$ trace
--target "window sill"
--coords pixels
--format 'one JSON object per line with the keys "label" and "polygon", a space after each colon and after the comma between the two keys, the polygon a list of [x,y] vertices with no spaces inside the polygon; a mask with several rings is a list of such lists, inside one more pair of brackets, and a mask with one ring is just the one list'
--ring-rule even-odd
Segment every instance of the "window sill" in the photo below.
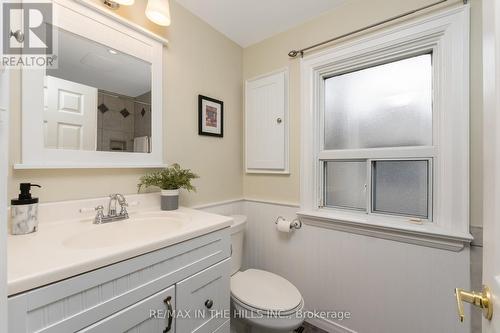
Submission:
{"label": "window sill", "polygon": [[473,238],[470,233],[457,233],[428,222],[421,224],[414,224],[410,222],[401,222],[401,219],[381,218],[371,219],[368,221],[364,214],[359,214],[329,211],[313,210],[309,211],[299,211],[297,214],[301,219],[304,224],[357,234],[424,246],[457,252],[461,251],[464,247],[469,245]]}

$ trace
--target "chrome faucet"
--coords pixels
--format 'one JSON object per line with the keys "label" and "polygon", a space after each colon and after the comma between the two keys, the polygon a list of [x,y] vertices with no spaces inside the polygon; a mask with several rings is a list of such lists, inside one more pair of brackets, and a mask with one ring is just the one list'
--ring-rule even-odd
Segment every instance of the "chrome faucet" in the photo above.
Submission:
{"label": "chrome faucet", "polygon": [[[94,224],[102,224],[122,220],[128,219],[129,217],[127,210],[128,205],[125,198],[122,194],[112,194],[108,197],[110,198],[108,205],[108,215],[104,215],[104,208],[101,204],[95,208],[96,216],[94,220]],[[117,202],[120,207],[120,211],[117,215]]]}

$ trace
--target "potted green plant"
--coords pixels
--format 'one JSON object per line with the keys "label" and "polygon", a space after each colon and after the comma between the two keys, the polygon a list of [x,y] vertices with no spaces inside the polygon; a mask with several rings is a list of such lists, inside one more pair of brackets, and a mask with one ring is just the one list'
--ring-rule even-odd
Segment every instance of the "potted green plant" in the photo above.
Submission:
{"label": "potted green plant", "polygon": [[161,210],[174,210],[178,209],[179,204],[179,189],[185,189],[188,191],[196,191],[196,188],[191,183],[192,180],[200,177],[194,173],[189,169],[182,169],[179,164],[175,163],[168,167],[161,170],[150,173],[140,178],[140,182],[138,185],[138,190],[140,191],[142,187],[146,187],[155,186],[161,188]]}

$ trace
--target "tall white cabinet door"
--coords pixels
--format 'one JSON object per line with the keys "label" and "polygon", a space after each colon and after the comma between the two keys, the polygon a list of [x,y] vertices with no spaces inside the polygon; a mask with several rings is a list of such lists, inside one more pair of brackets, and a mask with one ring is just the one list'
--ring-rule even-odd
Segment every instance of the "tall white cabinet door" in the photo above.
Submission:
{"label": "tall white cabinet door", "polygon": [[54,77],[48,76],[46,78],[47,89],[46,87],[47,98],[44,119],[46,146],[48,148],[70,149],[95,151],[97,139],[97,90],[96,88],[73,82]]}
{"label": "tall white cabinet door", "polygon": [[286,70],[277,72],[246,81],[245,101],[246,159],[246,173],[288,173],[288,74]]}

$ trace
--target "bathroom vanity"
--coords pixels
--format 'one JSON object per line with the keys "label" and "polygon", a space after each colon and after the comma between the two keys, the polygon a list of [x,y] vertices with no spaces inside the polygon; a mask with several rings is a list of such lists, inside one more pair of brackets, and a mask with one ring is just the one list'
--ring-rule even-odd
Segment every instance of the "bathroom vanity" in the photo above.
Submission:
{"label": "bathroom vanity", "polygon": [[[38,206],[39,227],[36,233],[8,238],[8,324],[10,333],[41,332],[107,332],[229,332],[230,272],[230,241],[229,228],[232,218],[182,208],[174,212],[161,212],[159,194],[127,195],[130,211],[127,220],[104,224],[93,223],[104,220],[96,215],[96,209],[106,204],[109,198],[103,198],[45,204]],[[36,69],[22,67],[22,158],[14,167],[18,169],[113,168],[160,168],[165,166],[163,145],[164,81],[164,53],[167,40],[127,20],[92,2],[79,0],[55,0],[50,2],[54,20],[46,22],[58,47],[57,66],[42,66]]]}
{"label": "bathroom vanity", "polygon": [[[114,332],[229,332],[230,272],[230,235],[228,226],[233,222],[231,218],[183,208],[175,212],[162,212],[155,208],[159,199],[152,194],[133,196],[140,198],[140,208],[130,214],[130,219],[97,226],[92,223],[92,212],[80,209],[82,217],[64,220],[65,211],[77,211],[77,206],[94,206],[99,200],[69,202],[56,204],[44,204],[40,206],[40,227],[38,232],[28,235],[10,237],[8,242],[9,332],[101,332],[105,333]],[[146,202],[155,203],[148,207]]]}

